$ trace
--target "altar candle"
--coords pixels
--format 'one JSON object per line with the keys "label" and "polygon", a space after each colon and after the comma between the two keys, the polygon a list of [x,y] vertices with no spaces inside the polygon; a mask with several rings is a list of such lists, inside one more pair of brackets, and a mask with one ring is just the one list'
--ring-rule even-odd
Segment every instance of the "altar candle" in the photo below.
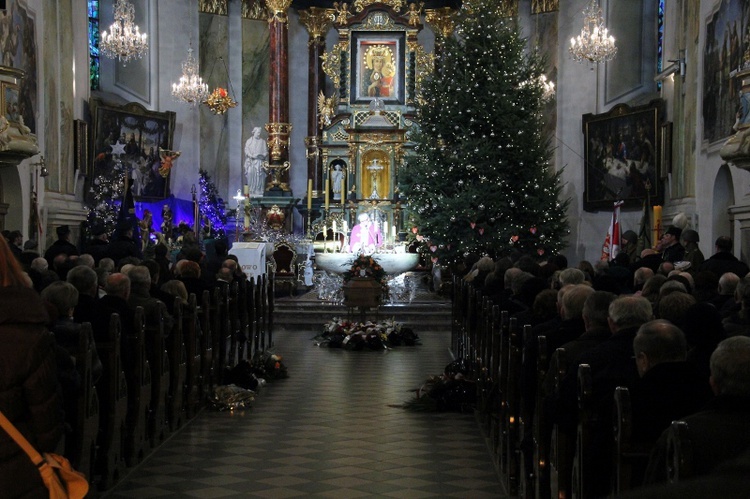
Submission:
{"label": "altar candle", "polygon": [[249,187],[248,185],[244,185],[244,189],[243,191],[245,196],[247,197],[249,194]]}
{"label": "altar candle", "polygon": [[249,213],[247,209],[247,200],[245,200],[245,203],[243,207],[244,217],[244,225],[245,231],[247,231],[250,224],[250,218]]}
{"label": "altar candle", "polygon": [[324,188],[324,201],[325,209],[328,210],[329,208],[329,189],[330,179],[326,179],[326,180]]}
{"label": "altar candle", "polygon": [[662,233],[662,206],[656,204],[653,208],[653,245],[655,246],[661,237]]}
{"label": "altar candle", "polygon": [[324,241],[324,246],[323,250],[325,254],[327,251],[327,227],[324,223],[323,227]]}
{"label": "altar candle", "polygon": [[345,179],[342,175],[341,182],[341,204],[342,208],[345,205],[346,197]]}
{"label": "altar candle", "polygon": [[395,225],[391,228],[391,232],[392,242],[395,243],[396,241],[396,235],[397,233]]}
{"label": "altar candle", "polygon": [[334,244],[333,245],[333,252],[337,252],[337,237],[336,232],[337,226],[336,221],[332,221],[332,240]]}
{"label": "altar candle", "polygon": [[307,210],[311,212],[312,204],[312,179],[308,179],[307,198]]}
{"label": "altar candle", "polygon": [[387,243],[388,233],[388,222],[386,221],[384,222],[383,223],[383,237],[386,241]]}

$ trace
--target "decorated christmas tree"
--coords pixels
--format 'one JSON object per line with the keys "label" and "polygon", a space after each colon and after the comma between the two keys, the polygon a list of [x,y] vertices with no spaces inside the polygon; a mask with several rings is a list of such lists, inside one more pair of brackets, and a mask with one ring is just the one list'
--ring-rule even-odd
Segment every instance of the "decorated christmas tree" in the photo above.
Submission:
{"label": "decorated christmas tree", "polygon": [[225,211],[224,200],[219,196],[215,185],[206,171],[201,169],[199,172],[200,176],[199,182],[201,190],[199,205],[199,212],[203,223],[204,237],[209,238],[226,238],[225,229],[227,218]]}
{"label": "decorated christmas tree", "polygon": [[414,135],[415,155],[409,156],[399,175],[400,190],[409,202],[412,231],[418,235],[435,261],[448,265],[461,261],[467,252],[488,253],[501,257],[515,250],[544,257],[559,251],[569,230],[565,212],[569,201],[561,199],[560,172],[555,172],[551,160],[550,138],[543,135],[545,92],[543,59],[535,52],[529,53],[514,19],[502,17],[494,0],[465,1],[459,16],[455,35],[445,41],[435,74],[425,80],[418,106],[419,132]]}
{"label": "decorated christmas tree", "polygon": [[115,172],[111,175],[99,175],[93,179],[89,194],[89,201],[86,206],[88,210],[87,221],[90,228],[98,225],[103,226],[108,234],[112,234],[117,224],[119,211],[122,199],[125,182],[124,170],[118,160],[115,166]]}

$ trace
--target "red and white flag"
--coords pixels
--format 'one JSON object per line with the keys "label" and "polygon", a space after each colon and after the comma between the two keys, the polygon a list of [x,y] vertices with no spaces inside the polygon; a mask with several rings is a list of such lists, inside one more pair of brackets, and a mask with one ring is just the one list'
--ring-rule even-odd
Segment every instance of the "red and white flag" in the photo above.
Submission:
{"label": "red and white flag", "polygon": [[616,201],[614,205],[613,213],[604,244],[602,248],[601,260],[610,261],[614,259],[620,251],[621,243],[620,216],[620,208],[624,201]]}

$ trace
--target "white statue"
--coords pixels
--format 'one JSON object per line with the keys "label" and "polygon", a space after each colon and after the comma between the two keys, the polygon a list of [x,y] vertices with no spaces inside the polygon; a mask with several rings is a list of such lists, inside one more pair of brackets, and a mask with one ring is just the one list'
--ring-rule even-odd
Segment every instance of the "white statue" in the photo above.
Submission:
{"label": "white statue", "polygon": [[268,159],[268,151],[266,141],[261,138],[261,127],[255,127],[252,132],[252,136],[247,140],[244,148],[245,156],[244,169],[248,187],[248,192],[250,197],[262,197],[264,192],[267,174],[263,167],[264,162]]}
{"label": "white statue", "polygon": [[331,181],[331,188],[333,192],[333,200],[340,200],[342,193],[342,182],[344,175],[343,166],[339,163],[335,163],[332,168],[330,175]]}

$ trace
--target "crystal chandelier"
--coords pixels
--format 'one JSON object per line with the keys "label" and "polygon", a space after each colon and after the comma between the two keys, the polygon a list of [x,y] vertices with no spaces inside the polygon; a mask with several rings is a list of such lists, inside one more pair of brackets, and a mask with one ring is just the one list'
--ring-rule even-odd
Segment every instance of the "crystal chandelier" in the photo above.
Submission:
{"label": "crystal chandelier", "polygon": [[592,63],[597,63],[613,59],[615,57],[617,50],[614,37],[608,34],[608,30],[605,26],[601,10],[598,5],[598,0],[591,0],[587,8],[583,11],[584,19],[584,25],[579,36],[571,38],[571,44],[569,48],[569,52],[574,59],[579,62],[588,61]]}
{"label": "crystal chandelier", "polygon": [[100,47],[102,54],[113,59],[117,59],[124,64],[130,60],[140,58],[148,49],[147,35],[140,33],[139,28],[134,22],[134,6],[130,3],[124,0],[116,0],[114,8],[114,21],[108,32],[104,30],[101,34]]}
{"label": "crystal chandelier", "polygon": [[206,100],[209,95],[208,85],[204,83],[198,72],[198,64],[192,54],[193,50],[191,46],[188,50],[188,57],[182,64],[182,75],[177,83],[172,83],[172,95],[177,99],[195,106]]}

